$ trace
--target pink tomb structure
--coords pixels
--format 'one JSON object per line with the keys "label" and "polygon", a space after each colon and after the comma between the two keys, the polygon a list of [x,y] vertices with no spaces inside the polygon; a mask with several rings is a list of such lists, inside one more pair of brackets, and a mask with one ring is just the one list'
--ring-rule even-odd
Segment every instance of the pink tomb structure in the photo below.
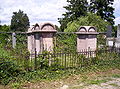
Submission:
{"label": "pink tomb structure", "polygon": [[57,31],[55,30],[55,26],[53,24],[49,23],[46,23],[42,24],[38,25],[40,24],[34,24],[36,25],[28,29],[27,36],[28,34],[28,52],[29,50],[30,54],[35,53],[35,48],[37,53],[37,54],[42,53],[44,50],[52,52],[53,50],[54,45],[53,42],[54,35],[55,35]]}
{"label": "pink tomb structure", "polygon": [[88,50],[95,51],[97,47],[97,36],[98,32],[97,34],[96,29],[94,26],[82,26],[77,30],[79,31],[75,33],[78,35],[77,40],[77,52],[81,52],[83,50]]}

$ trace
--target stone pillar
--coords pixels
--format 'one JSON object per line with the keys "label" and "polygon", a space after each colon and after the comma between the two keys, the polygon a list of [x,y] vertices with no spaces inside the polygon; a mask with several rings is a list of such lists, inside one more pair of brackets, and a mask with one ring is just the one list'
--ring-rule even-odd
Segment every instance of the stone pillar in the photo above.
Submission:
{"label": "stone pillar", "polygon": [[82,52],[80,51],[88,50],[95,51],[97,47],[97,34],[99,33],[96,32],[96,28],[92,26],[82,26],[79,28],[79,32],[76,32],[77,36],[78,34],[77,41],[77,52]]}
{"label": "stone pillar", "polygon": [[31,28],[29,28],[27,34],[27,43],[28,47],[27,45],[28,49],[28,50],[30,53],[31,55],[33,47],[32,43],[33,39],[32,41],[32,35]]}
{"label": "stone pillar", "polygon": [[15,48],[16,46],[16,35],[13,31],[12,36],[12,47]]}

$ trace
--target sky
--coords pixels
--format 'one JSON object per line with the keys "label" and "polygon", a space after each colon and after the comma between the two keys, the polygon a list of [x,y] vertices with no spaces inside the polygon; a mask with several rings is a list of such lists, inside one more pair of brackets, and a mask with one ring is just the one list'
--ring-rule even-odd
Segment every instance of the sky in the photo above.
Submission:
{"label": "sky", "polygon": [[[23,11],[28,15],[30,21],[30,25],[34,25],[35,23],[48,22],[52,23],[56,25],[60,26],[59,21],[58,23],[58,18],[61,18],[63,13],[65,13],[65,9],[62,7],[67,5],[67,0],[0,0],[0,18],[2,26],[4,24],[10,25],[11,17],[12,19],[13,12],[18,12],[19,10],[19,9]],[[115,19],[115,25],[120,24],[120,0],[114,0],[114,4],[113,6],[115,9],[114,14],[116,18]]]}

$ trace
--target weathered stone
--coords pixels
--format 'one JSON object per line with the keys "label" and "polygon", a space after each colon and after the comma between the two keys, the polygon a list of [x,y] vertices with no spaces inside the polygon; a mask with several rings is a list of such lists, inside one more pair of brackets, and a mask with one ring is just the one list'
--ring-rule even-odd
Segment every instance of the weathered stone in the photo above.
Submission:
{"label": "weathered stone", "polygon": [[95,51],[97,46],[97,34],[99,33],[96,32],[96,28],[92,26],[82,26],[79,28],[79,32],[76,32],[77,36],[78,34],[77,41],[77,52],[81,52],[83,50],[89,50],[89,49],[93,51]]}

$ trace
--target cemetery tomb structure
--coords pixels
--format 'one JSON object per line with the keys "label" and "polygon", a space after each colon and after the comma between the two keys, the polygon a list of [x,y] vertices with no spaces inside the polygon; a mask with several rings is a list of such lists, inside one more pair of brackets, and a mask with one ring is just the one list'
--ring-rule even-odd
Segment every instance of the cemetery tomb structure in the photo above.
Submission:
{"label": "cemetery tomb structure", "polygon": [[97,45],[97,36],[98,34],[95,27],[93,26],[82,26],[77,30],[79,31],[75,33],[78,35],[77,40],[77,52],[81,52],[82,50],[85,51],[83,50],[92,51],[96,51]]}
{"label": "cemetery tomb structure", "polygon": [[28,34],[28,49],[31,54],[36,52],[35,51],[36,49],[37,54],[42,53],[44,51],[48,51],[52,52],[53,50],[54,44],[53,43],[53,39],[56,32],[57,32],[54,25],[50,23],[46,23],[42,24],[38,25],[40,24],[34,24],[36,25],[28,29],[27,36]]}

